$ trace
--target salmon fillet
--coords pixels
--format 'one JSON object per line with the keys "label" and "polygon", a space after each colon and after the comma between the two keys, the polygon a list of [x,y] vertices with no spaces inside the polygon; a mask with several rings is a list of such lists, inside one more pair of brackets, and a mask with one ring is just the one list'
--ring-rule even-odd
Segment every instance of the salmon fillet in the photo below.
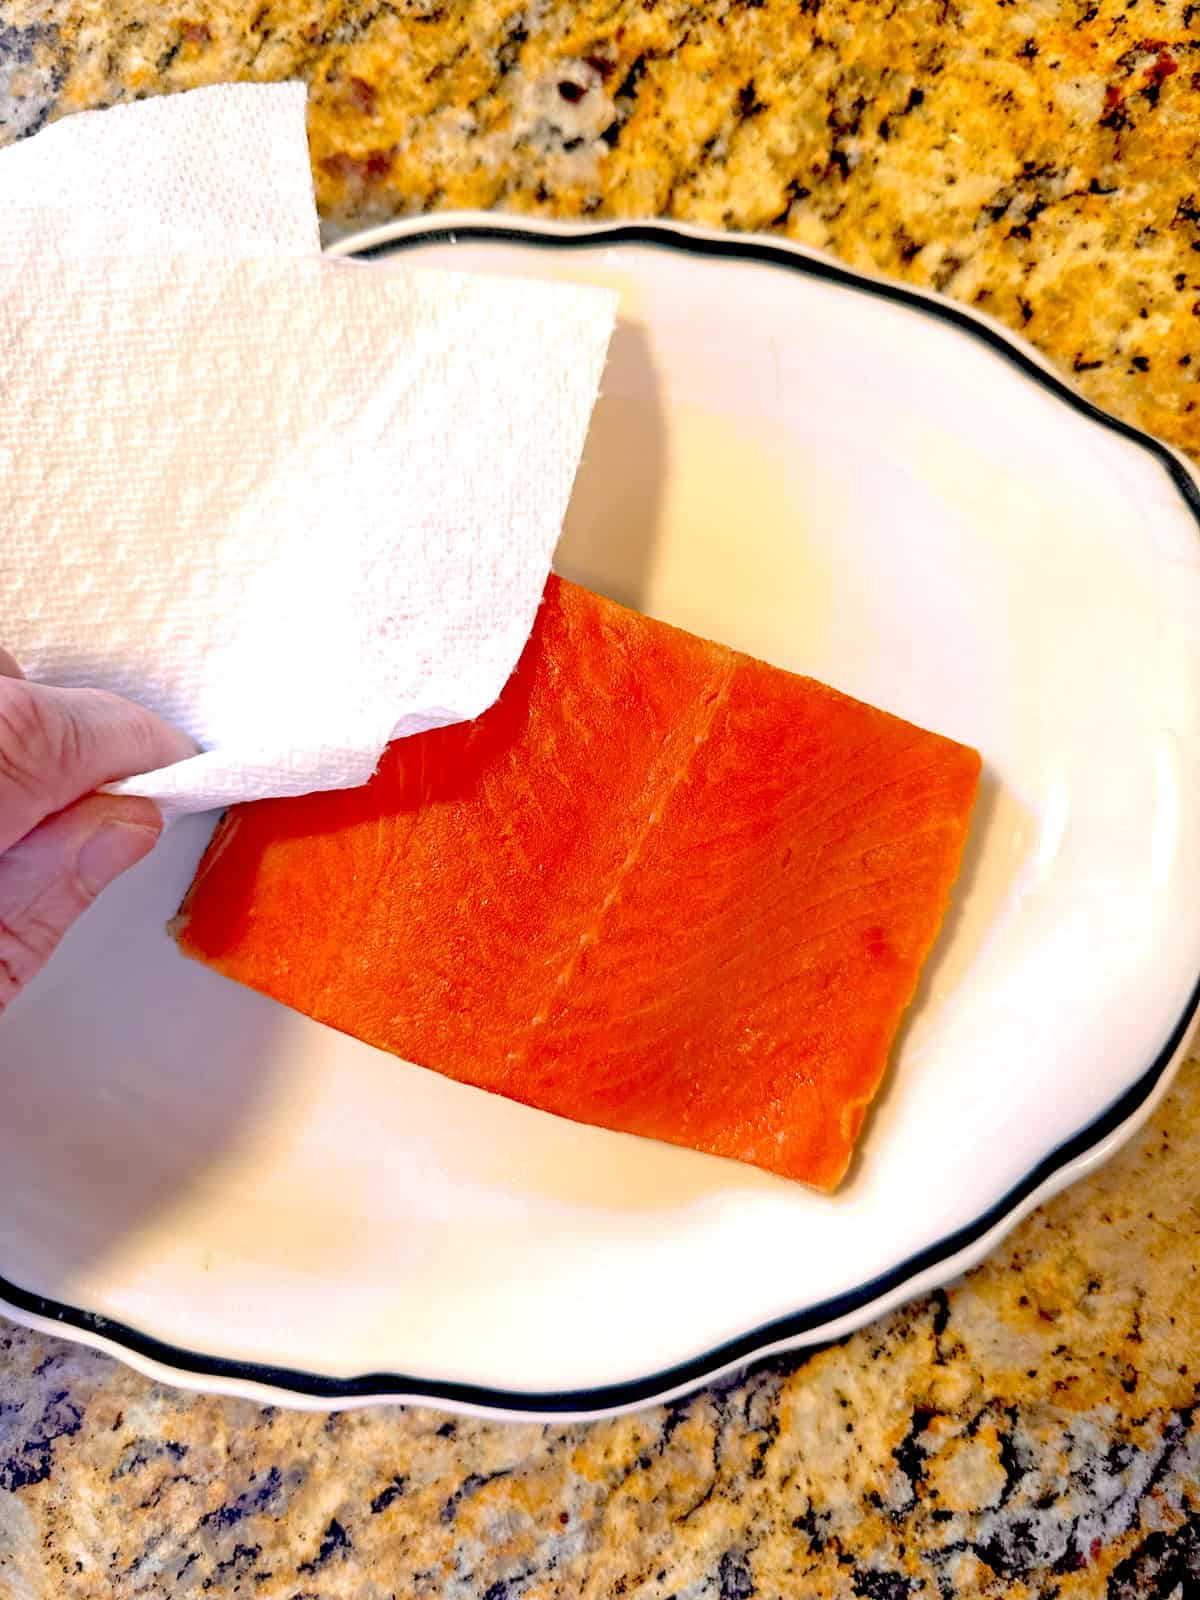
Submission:
{"label": "salmon fillet", "polygon": [[497,704],[477,720],[393,742],[366,787],[233,807],[220,824],[172,929],[184,953],[333,1027],[458,1080],[569,1118],[749,1162],[828,1191],[839,1183],[945,910],[964,846],[981,767],[977,752],[821,685],[639,615],[552,577],[522,659]]}

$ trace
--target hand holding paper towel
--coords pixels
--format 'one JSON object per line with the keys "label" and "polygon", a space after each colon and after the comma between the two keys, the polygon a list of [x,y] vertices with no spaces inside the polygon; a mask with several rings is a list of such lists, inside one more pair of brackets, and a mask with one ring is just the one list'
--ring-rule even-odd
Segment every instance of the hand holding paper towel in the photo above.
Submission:
{"label": "hand holding paper towel", "polygon": [[[52,208],[16,258],[10,243],[0,296],[0,343],[8,376],[0,401],[0,480],[7,525],[0,551],[1,636],[33,678],[111,688],[156,710],[198,739],[204,754],[120,786],[178,812],[365,782],[388,738],[480,714],[497,697],[527,638],[568,502],[616,311],[607,291],[301,257],[292,237],[275,253],[207,258],[182,239],[177,253],[126,255],[90,264],[54,248]],[[0,211],[4,193],[6,152],[0,155]]]}

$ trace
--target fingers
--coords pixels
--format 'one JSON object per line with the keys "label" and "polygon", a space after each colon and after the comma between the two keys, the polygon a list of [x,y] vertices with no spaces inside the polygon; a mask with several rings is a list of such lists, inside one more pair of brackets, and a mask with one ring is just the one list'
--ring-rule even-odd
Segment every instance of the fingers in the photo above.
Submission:
{"label": "fingers", "polygon": [[0,857],[0,1011],[42,967],[71,923],[109,883],[151,851],[161,832],[162,818],[153,803],[137,797],[90,795],[42,822]]}
{"label": "fingers", "polygon": [[52,688],[0,674],[0,854],[49,816],[107,783],[174,763],[196,753],[192,741],[145,709],[101,690]]}
{"label": "fingers", "polygon": [[102,889],[149,853],[160,835],[163,821],[155,805],[144,799],[91,792],[115,780],[171,764],[195,753],[192,741],[143,708],[99,690],[53,688],[25,681],[16,660],[0,649],[0,1012],[47,960],[66,930]]}

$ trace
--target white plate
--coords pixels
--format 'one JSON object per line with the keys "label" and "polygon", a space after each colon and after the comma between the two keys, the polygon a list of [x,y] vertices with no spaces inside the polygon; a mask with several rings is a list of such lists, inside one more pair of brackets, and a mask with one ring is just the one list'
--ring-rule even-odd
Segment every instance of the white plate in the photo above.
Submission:
{"label": "white plate", "polygon": [[599,281],[620,287],[624,309],[561,551],[561,570],[659,616],[805,672],[982,749],[987,774],[962,883],[849,1180],[833,1200],[730,1162],[573,1125],[454,1084],[343,1038],[179,959],[164,933],[212,822],[194,818],[96,908],[0,1026],[1,1298],[20,1320],[70,1333],[172,1381],[316,1405],[413,1396],[486,1412],[592,1415],[678,1392],[756,1354],[834,1336],[970,1265],[1030,1206],[1107,1157],[1161,1097],[1197,1007],[1200,964],[1200,494],[1179,457],[1088,407],[1010,335],[950,304],[870,280],[784,245],[652,226],[578,230],[474,218],[398,224],[362,240],[376,255],[406,245],[410,262]]}

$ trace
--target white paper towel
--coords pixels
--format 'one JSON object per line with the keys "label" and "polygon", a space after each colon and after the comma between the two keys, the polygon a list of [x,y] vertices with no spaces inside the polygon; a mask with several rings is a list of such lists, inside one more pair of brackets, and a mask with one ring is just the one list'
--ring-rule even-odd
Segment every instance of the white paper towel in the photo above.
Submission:
{"label": "white paper towel", "polygon": [[101,288],[64,262],[38,267],[0,295],[0,348],[8,377],[0,404],[0,491],[4,504],[0,636],[31,676],[59,684],[104,686],[147,704],[195,736],[208,753],[124,786],[181,810],[366,781],[388,736],[475,716],[495,700],[525,643],[559,532],[601,370],[613,309],[607,294],[568,287],[300,260],[222,262],[172,258],[110,262]]}
{"label": "white paper towel", "polygon": [[173,250],[224,256],[273,253],[314,255],[320,247],[305,126],[306,90],[301,82],[266,85],[221,85],[70,116],[47,127],[36,136],[0,151],[0,228],[29,236],[30,219],[41,222],[35,243],[45,253],[71,256]]}
{"label": "white paper towel", "polygon": [[106,687],[149,705],[197,738],[203,755],[118,787],[155,798],[167,814],[366,781],[389,737],[477,715],[496,699],[527,638],[564,515],[615,315],[615,297],[596,289],[277,255],[253,258],[141,254],[89,264],[29,237],[0,253],[0,429],[0,639],[34,679]]}

